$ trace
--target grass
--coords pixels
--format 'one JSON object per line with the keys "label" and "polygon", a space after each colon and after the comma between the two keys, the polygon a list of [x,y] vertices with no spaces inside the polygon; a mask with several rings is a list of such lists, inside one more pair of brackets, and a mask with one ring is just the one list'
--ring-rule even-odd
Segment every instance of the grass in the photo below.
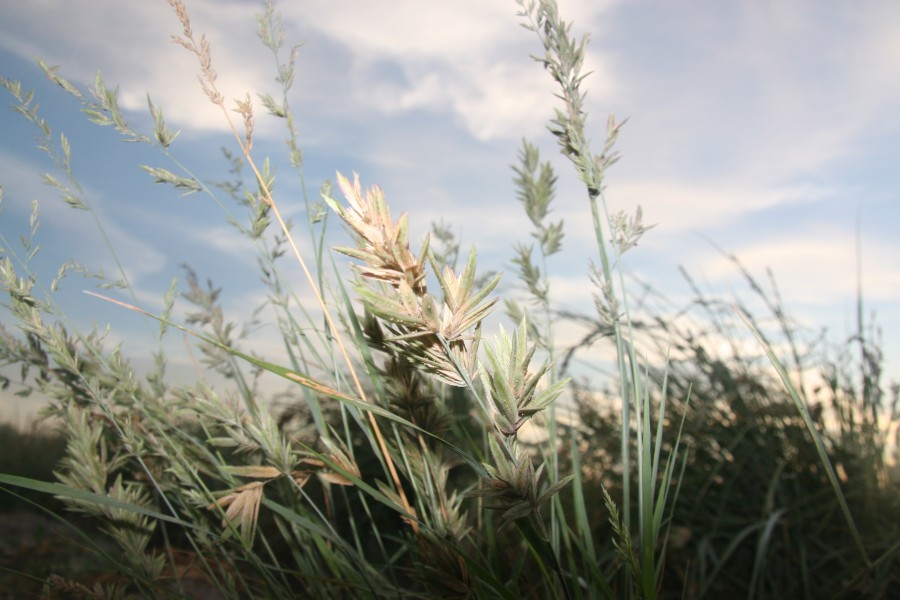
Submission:
{"label": "grass", "polygon": [[[515,245],[513,260],[525,297],[503,299],[511,324],[488,333],[486,318],[498,307],[497,276],[479,273],[476,249],[463,256],[458,242],[442,224],[417,249],[410,244],[408,217],[393,218],[384,190],[340,174],[321,190],[322,203],[304,197],[312,255],[303,255],[283,217],[269,163],[253,154],[254,108],[249,98],[235,100],[237,123],[218,88],[210,44],[193,30],[185,4],[169,0],[182,29],[175,39],[197,61],[202,91],[233,132],[230,166],[247,165],[254,181],[204,185],[172,152],[178,134],[168,129],[161,109],[149,102],[153,132],[134,131],[102,78],[84,91],[44,64],[45,74],[81,104],[89,120],[158,150],[170,165],[144,168],[153,179],[180,192],[206,194],[226,208],[231,223],[255,244],[266,291],[284,347],[284,365],[242,351],[242,328],[223,314],[217,289],[188,268],[185,283],[170,286],[160,315],[107,298],[160,323],[160,339],[178,330],[195,340],[203,366],[225,378],[230,388],[212,387],[203,376],[190,385],[170,385],[161,351],[153,371],[138,377],[119,348],[110,348],[99,331],[73,331],[52,302],[58,281],[86,269],[67,262],[47,288],[29,265],[38,251],[39,205],[18,247],[4,241],[0,275],[19,332],[0,331],[2,362],[18,367],[21,377],[3,383],[51,398],[46,413],[60,424],[58,439],[26,434],[27,444],[65,444],[62,455],[37,466],[11,454],[0,470],[0,485],[30,499],[52,497],[88,522],[111,544],[115,578],[81,582],[79,573],[42,573],[45,592],[121,597],[192,597],[195,579],[225,597],[630,598],[685,597],[892,597],[898,594],[897,480],[889,476],[887,431],[898,419],[897,389],[881,382],[879,348],[864,323],[835,360],[813,362],[778,297],[742,271],[774,317],[776,339],[751,312],[697,293],[694,310],[676,320],[666,304],[650,305],[651,288],[636,296],[619,259],[648,232],[640,210],[610,214],[603,191],[622,123],[610,117],[601,149],[589,144],[581,70],[587,39],[576,39],[551,0],[519,2],[521,19],[545,52],[537,59],[557,85],[561,103],[549,128],[582,183],[595,234],[598,266],[593,270],[594,314],[562,313],[553,304],[547,260],[562,247],[565,223],[548,221],[558,175],[525,140],[513,173],[519,201],[532,224],[535,243]],[[286,49],[277,10],[268,2],[258,21],[259,38],[275,55],[283,97],[262,96],[264,108],[285,122],[289,159],[303,183],[303,157],[289,98],[297,47]],[[48,180],[74,209],[92,210],[72,168],[66,137],[54,137],[29,93],[4,78],[16,111],[38,128],[41,144],[61,174]],[[567,376],[572,361],[597,343],[615,348],[615,373],[605,392]],[[255,373],[280,376],[295,389],[281,411],[259,398]],[[583,341],[562,349],[553,332],[566,319],[588,328]],[[285,275],[299,268],[319,308],[306,309]],[[330,249],[325,226],[330,217],[343,222],[351,241]],[[824,385],[815,390],[795,381],[815,368],[825,369]],[[569,389],[579,418],[564,420],[556,402]],[[731,340],[732,354],[714,356],[710,339]],[[191,306],[183,324],[172,319],[176,301]],[[233,218],[230,202],[246,211],[247,220]],[[776,343],[787,348],[785,369],[775,351]],[[740,352],[754,335],[759,353]],[[535,423],[537,442],[521,432]],[[131,289],[123,270],[116,286]]]}

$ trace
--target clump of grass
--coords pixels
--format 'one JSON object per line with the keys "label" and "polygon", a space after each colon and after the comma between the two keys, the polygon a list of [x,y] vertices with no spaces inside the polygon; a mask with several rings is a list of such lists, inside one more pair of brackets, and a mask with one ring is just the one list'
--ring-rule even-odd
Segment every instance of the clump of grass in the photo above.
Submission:
{"label": "clump of grass", "polygon": [[[597,243],[595,315],[570,315],[554,308],[549,262],[563,244],[564,223],[549,220],[557,174],[525,140],[514,179],[537,244],[514,246],[514,261],[528,302],[505,302],[514,324],[490,337],[483,332],[500,276],[479,275],[474,247],[459,269],[460,243],[440,224],[415,248],[409,237],[409,216],[393,217],[382,189],[338,174],[336,188],[323,184],[320,201],[304,197],[313,256],[303,256],[281,214],[270,164],[253,153],[255,106],[249,96],[234,101],[235,123],[219,90],[209,41],[194,31],[184,2],[169,0],[182,30],[174,39],[198,60],[202,91],[229,124],[237,150],[224,152],[232,180],[208,187],[175,157],[177,133],[167,129],[161,108],[148,101],[153,133],[133,130],[100,77],[86,93],[44,64],[45,74],[82,104],[89,119],[133,141],[156,146],[167,164],[143,166],[150,178],[181,193],[204,193],[222,205],[226,219],[254,243],[285,354],[282,366],[241,350],[245,332],[220,307],[220,290],[187,267],[185,284],[174,281],[157,316],[118,300],[106,299],[160,321],[160,338],[177,329],[196,340],[206,367],[224,375],[232,387],[217,390],[201,377],[190,385],[169,384],[161,351],[155,371],[139,379],[118,348],[109,349],[101,332],[80,333],[67,325],[54,306],[52,289],[86,268],[67,262],[48,288],[32,269],[40,212],[37,204],[20,251],[4,241],[0,275],[21,335],[0,331],[2,360],[23,368],[18,385],[52,398],[46,413],[62,420],[67,450],[55,468],[57,483],[0,473],[0,483],[52,494],[95,521],[120,551],[113,561],[124,577],[108,594],[189,595],[190,572],[227,597],[605,597],[805,594],[814,597],[831,584],[847,592],[887,593],[898,554],[883,477],[868,477],[860,497],[848,481],[828,489],[827,465],[884,470],[872,457],[887,443],[877,430],[878,354],[864,342],[863,405],[831,378],[832,407],[842,416],[840,435],[830,438],[822,421],[803,420],[806,398],[787,397],[776,380],[739,357],[711,358],[700,332],[681,330],[631,299],[620,259],[647,231],[641,212],[609,213],[603,182],[622,123],[610,117],[599,154],[589,144],[581,72],[587,39],[576,39],[552,0],[519,2],[520,16],[542,45],[541,64],[558,85],[561,102],[550,129],[583,183]],[[615,403],[604,413],[583,385],[574,388],[581,419],[575,423],[558,421],[555,402],[572,383],[565,375],[571,357],[604,335],[616,350]],[[284,33],[275,7],[268,1],[258,21],[260,39],[275,55],[281,98],[263,94],[261,104],[286,125],[290,164],[304,183],[300,139],[288,99],[298,47],[284,55]],[[64,137],[56,139],[22,86],[3,79],[20,113],[41,130],[44,148],[65,178],[48,180],[75,209],[92,210],[70,167],[71,149]],[[845,516],[857,514],[864,495],[874,518],[858,522],[863,549],[858,555],[822,552],[844,528],[815,528],[840,504]],[[350,260],[352,277],[330,277],[342,267],[325,248],[328,215],[342,219],[354,243],[334,248]],[[266,371],[290,382],[282,415],[261,399],[255,378]],[[553,330],[561,317],[575,319],[592,329],[578,346],[561,352]],[[285,276],[287,257],[302,270],[318,307],[305,307]],[[74,593],[90,593],[87,585],[54,577],[47,585]],[[548,433],[536,443],[519,434],[529,421]],[[184,326],[172,318],[176,301],[191,305]],[[789,577],[831,569],[843,565],[836,578]],[[663,336],[678,351],[670,357],[655,346]],[[228,201],[247,213],[238,219]]]}
{"label": "clump of grass", "polygon": [[[896,482],[891,483],[884,462],[894,443],[886,436],[897,419],[896,399],[882,381],[864,377],[873,371],[843,354],[837,363],[819,336],[796,327],[775,291],[770,291],[740,265],[752,293],[763,294],[772,314],[751,315],[744,306],[740,311],[771,344],[789,348],[783,354],[794,364],[791,393],[761,353],[744,343],[750,336],[730,302],[710,296],[693,283],[696,297],[689,308],[674,306],[651,290],[645,295],[661,302],[647,304],[636,326],[647,355],[667,353],[666,369],[651,369],[651,378],[665,382],[673,399],[691,393],[691,403],[671,402],[671,418],[684,421],[679,440],[691,448],[680,479],[681,492],[674,505],[665,564],[665,588],[692,597],[751,596],[830,596],[837,590],[850,597],[888,597],[897,580],[888,572],[896,565],[898,530],[891,516],[897,507]],[[605,485],[614,497],[622,497],[618,482],[607,474],[615,465],[608,459],[617,446],[620,414],[598,392],[581,387],[576,394],[581,426],[578,437],[589,452],[582,460],[595,465],[583,485],[588,502],[602,503]],[[867,387],[885,395],[874,412],[863,398]],[[829,462],[840,475],[837,491],[828,477]],[[589,317],[570,314],[565,316],[587,325]],[[594,320],[591,331],[607,331],[604,323]],[[838,389],[832,374],[838,370],[845,384]],[[666,446],[676,443],[672,430],[665,432]],[[707,341],[731,341],[727,351],[714,351],[724,346]],[[859,532],[865,554],[854,539],[853,528]],[[880,426],[864,426],[880,413]],[[827,464],[816,449],[821,441]],[[848,523],[842,503],[853,520]],[[866,430],[866,442],[857,436]],[[865,355],[877,354],[870,346]]]}

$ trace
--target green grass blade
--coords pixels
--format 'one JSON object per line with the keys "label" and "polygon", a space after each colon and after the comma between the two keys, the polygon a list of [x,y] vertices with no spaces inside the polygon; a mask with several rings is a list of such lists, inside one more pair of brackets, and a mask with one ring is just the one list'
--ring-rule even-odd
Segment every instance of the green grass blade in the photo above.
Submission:
{"label": "green grass blade", "polygon": [[764,565],[766,556],[770,543],[773,531],[775,527],[787,511],[786,509],[779,509],[770,515],[761,531],[757,545],[754,562],[753,569],[751,576],[748,595],[748,600],[752,600],[756,595],[757,582]]}
{"label": "green grass blade", "polygon": [[120,501],[107,496],[101,495],[60,484],[41,481],[24,477],[0,473],[0,483],[64,497],[82,502],[96,504],[140,514],[151,518],[168,522],[192,529],[200,529],[198,526],[175,517],[163,514],[153,510],[137,505]]}
{"label": "green grass blade", "polygon": [[871,567],[871,562],[840,485],[839,481],[825,447],[822,438],[811,417],[805,403],[798,393],[789,376],[775,354],[771,346],[744,313],[736,308],[738,314],[763,348],[782,381],[814,441],[820,459],[835,493],[835,495],[855,543],[865,564]]}

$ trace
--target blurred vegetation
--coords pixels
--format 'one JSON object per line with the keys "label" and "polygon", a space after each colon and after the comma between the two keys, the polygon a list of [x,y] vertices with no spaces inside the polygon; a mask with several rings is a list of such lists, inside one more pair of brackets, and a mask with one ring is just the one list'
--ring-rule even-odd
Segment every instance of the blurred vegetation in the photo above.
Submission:
{"label": "blurred vegetation", "polygon": [[[898,459],[900,417],[897,384],[882,382],[877,330],[856,335],[836,347],[827,345],[823,332],[810,332],[793,325],[774,288],[770,293],[737,262],[753,293],[763,295],[772,314],[750,315],[759,328],[782,340],[786,361],[793,361],[803,397],[841,481],[841,488],[865,544],[866,557],[855,547],[810,433],[788,392],[768,363],[734,326],[736,308],[729,302],[706,295],[695,285],[695,300],[666,318],[650,309],[635,325],[660,357],[669,354],[669,361],[652,375],[672,398],[665,436],[670,447],[678,436],[689,449],[679,480],[681,491],[673,509],[661,596],[666,597],[888,598],[900,595],[900,524],[900,474]],[[584,387],[576,390],[579,421],[575,434],[580,449],[587,506],[597,507],[595,536],[611,540],[610,526],[602,520],[603,494],[601,485],[619,498],[616,459],[620,442],[620,411],[596,392]],[[591,318],[567,314],[583,324]],[[579,346],[569,349],[575,356],[585,348]]]}

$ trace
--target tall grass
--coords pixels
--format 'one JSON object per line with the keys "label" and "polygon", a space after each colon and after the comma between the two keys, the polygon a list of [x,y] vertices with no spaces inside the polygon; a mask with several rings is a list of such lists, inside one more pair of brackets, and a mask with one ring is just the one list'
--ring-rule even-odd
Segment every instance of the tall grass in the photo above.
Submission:
{"label": "tall grass", "polygon": [[[486,317],[496,308],[498,277],[479,274],[475,248],[461,261],[459,242],[440,224],[417,248],[411,245],[408,216],[393,217],[384,191],[342,174],[321,189],[322,204],[304,196],[311,255],[304,255],[285,219],[268,162],[253,153],[255,111],[251,98],[236,99],[232,111],[219,90],[209,42],[193,31],[186,5],[169,0],[182,29],[174,40],[197,60],[202,91],[233,132],[233,149],[225,153],[234,171],[246,164],[254,180],[205,185],[177,160],[162,110],[149,101],[154,131],[142,134],[127,122],[111,89],[99,78],[86,92],[43,64],[46,75],[82,104],[89,120],[158,149],[171,164],[143,168],[156,182],[218,201],[239,231],[253,241],[284,350],[282,357],[259,358],[242,349],[241,325],[225,318],[217,289],[188,268],[183,292],[174,281],[160,314],[149,314],[130,301],[106,300],[160,322],[160,339],[176,329],[196,340],[204,365],[234,385],[222,392],[200,378],[192,385],[169,384],[161,351],[154,372],[138,377],[119,348],[109,348],[99,331],[74,331],[54,307],[52,290],[80,267],[67,262],[46,291],[30,264],[37,252],[38,205],[20,250],[5,239],[0,274],[20,333],[1,331],[3,361],[21,367],[20,392],[38,391],[52,399],[45,413],[60,420],[67,445],[53,482],[6,472],[0,483],[55,495],[72,510],[88,515],[121,551],[115,561],[118,574],[92,591],[66,575],[47,579],[47,593],[76,589],[109,596],[188,597],[196,579],[227,597],[622,598],[890,594],[898,557],[896,505],[881,457],[888,442],[879,425],[896,419],[896,395],[886,418],[872,339],[861,335],[863,398],[835,378],[828,391],[839,428],[835,430],[785,373],[788,392],[764,369],[738,355],[722,361],[710,356],[699,330],[685,330],[631,298],[620,258],[648,231],[640,212],[610,213],[603,193],[621,123],[610,117],[601,149],[590,145],[581,72],[587,40],[575,38],[552,0],[519,2],[521,19],[544,49],[538,60],[558,86],[559,106],[549,128],[583,184],[597,244],[594,315],[563,314],[553,304],[548,266],[564,240],[564,223],[547,220],[558,176],[530,142],[524,141],[514,180],[537,245],[516,245],[514,262],[528,302],[505,301],[513,324],[486,333]],[[275,56],[282,97],[262,96],[261,104],[286,125],[289,160],[303,183],[301,142],[289,100],[298,48],[286,48],[277,10],[268,1],[257,22],[260,40]],[[28,93],[15,81],[3,80],[17,110],[41,131],[42,145],[65,176],[49,180],[73,208],[92,210],[71,168],[67,138],[55,138]],[[614,403],[565,376],[571,358],[601,338],[615,348]],[[282,412],[260,398],[253,373],[269,372],[294,385]],[[562,318],[589,325],[590,333],[576,347],[561,349],[553,331]],[[329,250],[325,226],[330,214],[342,221],[351,240]],[[304,307],[285,272],[299,268],[318,308]],[[576,423],[561,418],[555,403],[568,388],[580,413]],[[192,306],[183,324],[172,319],[176,301]],[[537,443],[520,434],[527,423],[547,433]],[[720,324],[721,313],[710,312],[701,323]],[[243,221],[232,215],[233,203],[247,212]],[[782,319],[789,341],[794,329]]]}

